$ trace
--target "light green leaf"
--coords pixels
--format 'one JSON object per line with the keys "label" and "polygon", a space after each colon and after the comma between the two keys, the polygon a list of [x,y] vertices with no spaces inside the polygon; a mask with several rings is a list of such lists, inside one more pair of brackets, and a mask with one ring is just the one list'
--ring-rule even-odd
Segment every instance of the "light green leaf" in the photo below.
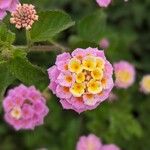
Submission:
{"label": "light green leaf", "polygon": [[48,85],[48,78],[46,73],[40,68],[30,63],[27,59],[18,57],[15,58],[9,61],[9,66],[8,66],[11,73],[18,79],[22,82],[28,85],[34,85],[41,90],[45,89]]}
{"label": "light green leaf", "polygon": [[66,29],[74,25],[74,23],[69,15],[64,12],[60,11],[45,11],[47,12],[42,12],[39,14],[39,18],[38,22],[35,23],[32,28],[31,33],[31,40],[34,42],[47,41],[49,40],[57,34]]}
{"label": "light green leaf", "polygon": [[95,42],[98,43],[100,39],[101,35],[103,32],[105,28],[106,18],[106,14],[104,12],[100,11],[97,11],[95,12],[91,15],[87,16],[80,21],[78,25],[78,35],[83,39],[91,42]]}
{"label": "light green leaf", "polygon": [[0,62],[0,100],[2,98],[5,91],[7,87],[7,85],[8,87],[10,83],[11,84],[13,82],[14,78],[9,72],[8,68],[7,67],[7,63],[5,62]]}
{"label": "light green leaf", "polygon": [[1,23],[0,26],[0,46],[2,42],[7,42],[5,43],[12,44],[14,42],[15,38],[15,34],[13,33],[9,30],[7,28],[5,24]]}

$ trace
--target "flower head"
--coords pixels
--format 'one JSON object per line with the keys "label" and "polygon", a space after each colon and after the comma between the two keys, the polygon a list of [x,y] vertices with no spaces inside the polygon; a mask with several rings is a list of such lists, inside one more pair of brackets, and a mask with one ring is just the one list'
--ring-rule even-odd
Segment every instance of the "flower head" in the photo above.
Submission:
{"label": "flower head", "polygon": [[120,88],[127,88],[133,84],[135,80],[135,69],[133,65],[126,61],[121,61],[114,64],[115,77],[116,77],[115,85]]}
{"label": "flower head", "polygon": [[87,136],[81,136],[77,144],[76,149],[77,150],[100,150],[102,146],[101,140],[96,136],[93,134],[91,134]]}
{"label": "flower head", "polygon": [[146,75],[142,78],[142,79],[140,83],[140,87],[141,91],[145,93],[146,94],[150,94],[150,74]]}
{"label": "flower head", "polygon": [[15,10],[17,5],[19,2],[19,0],[0,0],[0,20],[4,20],[2,19],[6,16],[7,12],[7,11],[11,12]]}
{"label": "flower head", "polygon": [[31,4],[22,4],[24,5],[18,4],[16,10],[11,13],[12,18],[11,16],[10,21],[11,23],[16,25],[16,28],[20,29],[21,28],[25,28],[27,30],[31,29],[32,26],[34,22],[38,20],[38,16],[34,6]]}
{"label": "flower head", "polygon": [[104,55],[104,52],[99,50],[95,48],[91,48],[83,49],[79,48],[75,50],[74,50],[71,55],[69,53],[65,53],[58,55],[56,61],[55,65],[48,69],[48,71],[49,77],[51,81],[49,87],[56,96],[60,98],[60,101],[64,109],[72,109],[80,113],[86,110],[90,110],[96,108],[100,103],[108,98],[110,92],[113,87],[112,73],[113,73],[112,65],[107,61]]}
{"label": "flower head", "polygon": [[101,39],[99,44],[102,49],[107,49],[109,47],[109,43],[110,44],[108,39],[106,38],[102,38],[104,39]]}
{"label": "flower head", "polygon": [[96,1],[100,7],[108,7],[108,6],[111,2],[113,0],[96,0]]}
{"label": "flower head", "polygon": [[24,129],[34,129],[36,125],[37,126],[43,124],[43,120],[44,118],[47,114],[49,109],[48,108],[45,103],[45,99],[42,96],[40,92],[35,89],[35,87],[31,86],[32,87],[27,87],[23,85],[20,85],[20,86],[13,88],[15,89],[10,90],[7,96],[3,101],[3,106],[5,114],[5,120],[17,130]]}
{"label": "flower head", "polygon": [[76,150],[120,150],[120,148],[114,144],[109,144],[103,145],[100,138],[99,138],[93,134],[91,134],[87,136],[82,136],[80,137],[78,143],[77,141]]}

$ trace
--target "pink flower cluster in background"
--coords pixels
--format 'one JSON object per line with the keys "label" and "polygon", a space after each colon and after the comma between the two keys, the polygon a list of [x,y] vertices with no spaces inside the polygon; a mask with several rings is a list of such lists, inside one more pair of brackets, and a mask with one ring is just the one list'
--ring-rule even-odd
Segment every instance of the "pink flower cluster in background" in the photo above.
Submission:
{"label": "pink flower cluster in background", "polygon": [[108,7],[110,4],[112,0],[96,0],[96,1],[100,7]]}
{"label": "pink flower cluster in background", "polygon": [[113,144],[105,144],[103,145],[101,141],[98,137],[93,134],[91,134],[87,136],[81,136],[78,142],[77,141],[76,150],[120,150],[120,148]]}
{"label": "pink flower cluster in background", "polygon": [[143,77],[140,83],[140,89],[143,93],[148,94],[150,94],[150,74],[148,74],[144,76]]}
{"label": "pink flower cluster in background", "polygon": [[136,74],[135,69],[133,65],[126,61],[121,61],[114,64],[115,78],[116,76],[115,86],[119,88],[127,88],[129,87],[133,84],[135,80],[135,76]]}
{"label": "pink flower cluster in background", "polygon": [[102,38],[100,41],[99,46],[103,49],[107,49],[109,47],[110,43],[108,39],[106,38]]}
{"label": "pink flower cluster in background", "polygon": [[45,99],[44,98],[38,90],[36,90],[34,86],[29,87],[23,86],[25,85],[21,85],[19,86],[14,88],[9,91],[7,96],[6,97],[3,101],[3,106],[5,114],[5,120],[17,130],[24,129],[34,129],[35,127],[43,124],[44,117],[47,115],[49,110],[45,103]]}
{"label": "pink flower cluster in background", "polygon": [[19,0],[0,0],[0,20],[1,20],[6,16],[7,12],[7,11],[11,12],[15,10],[17,5],[19,2]]}
{"label": "pink flower cluster in background", "polygon": [[113,81],[112,77],[113,71],[112,65],[107,61],[103,51],[99,50],[96,48],[90,48],[84,49],[78,48],[72,52],[71,55],[69,53],[65,53],[58,55],[56,61],[55,65],[48,69],[48,71],[49,77],[51,81],[49,87],[55,95],[59,98],[62,105],[64,109],[72,109],[79,113],[96,108],[100,103],[107,99],[113,87]]}
{"label": "pink flower cluster in background", "polygon": [[11,23],[16,25],[16,28],[20,29],[21,28],[25,28],[27,30],[31,29],[32,26],[34,22],[38,20],[38,16],[34,6],[31,4],[22,4],[24,5],[18,4],[16,10],[13,12],[11,14],[12,18],[11,16],[10,21]]}

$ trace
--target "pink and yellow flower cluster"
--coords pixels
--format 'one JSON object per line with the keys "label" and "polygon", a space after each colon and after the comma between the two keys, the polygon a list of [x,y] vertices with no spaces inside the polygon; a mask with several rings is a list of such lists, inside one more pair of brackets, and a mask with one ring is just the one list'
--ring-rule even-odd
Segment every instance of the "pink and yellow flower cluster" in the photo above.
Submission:
{"label": "pink and yellow flower cluster", "polygon": [[148,74],[144,76],[143,77],[140,83],[140,89],[143,93],[148,94],[150,94],[150,74]]}
{"label": "pink and yellow flower cluster", "polygon": [[48,71],[49,77],[51,81],[49,87],[53,92],[55,94],[60,98],[60,101],[62,105],[65,109],[72,109],[80,113],[86,110],[90,110],[96,108],[100,103],[108,98],[109,94],[113,87],[113,81],[112,77],[113,71],[112,65],[107,61],[103,51],[99,50],[96,48],[89,48],[85,49],[77,48],[77,49],[73,51],[71,55],[69,53],[65,53],[58,55],[56,61],[55,65],[48,69]]}
{"label": "pink and yellow flower cluster", "polygon": [[98,137],[93,134],[91,134],[87,136],[81,136],[78,142],[77,143],[76,150],[120,150],[120,148],[114,144],[105,144],[103,145],[101,141]]}
{"label": "pink and yellow flower cluster", "polygon": [[44,117],[47,115],[49,110],[45,103],[45,99],[42,96],[40,92],[36,90],[34,86],[29,87],[23,86],[25,85],[21,85],[13,89],[11,89],[6,97],[3,101],[3,106],[5,114],[5,120],[17,130],[24,129],[34,129],[35,127],[43,124]]}
{"label": "pink and yellow flower cluster", "polygon": [[129,87],[134,83],[136,74],[135,67],[133,65],[126,61],[121,61],[114,64],[115,78],[116,76],[115,86],[119,88],[125,88],[125,89]]}

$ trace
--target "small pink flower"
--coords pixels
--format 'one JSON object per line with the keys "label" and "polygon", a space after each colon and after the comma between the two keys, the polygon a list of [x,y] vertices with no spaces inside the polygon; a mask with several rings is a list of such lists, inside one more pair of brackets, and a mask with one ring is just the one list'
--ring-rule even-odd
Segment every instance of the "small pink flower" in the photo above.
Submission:
{"label": "small pink flower", "polygon": [[100,150],[102,146],[101,140],[99,138],[92,134],[91,134],[87,136],[81,136],[77,144],[76,149],[77,150]]}
{"label": "small pink flower", "polygon": [[144,76],[143,77],[140,83],[140,89],[143,93],[148,94],[150,94],[150,74]]}
{"label": "small pink flower", "polygon": [[25,28],[27,30],[31,29],[32,26],[34,22],[38,20],[38,16],[34,6],[31,4],[22,4],[24,5],[18,4],[16,10],[11,13],[12,18],[11,16],[10,21],[13,24],[15,24],[16,28],[20,29],[21,28]]}
{"label": "small pink flower", "polygon": [[108,7],[108,6],[111,2],[113,0],[96,0],[96,1],[100,7]]}
{"label": "small pink flower", "polygon": [[17,5],[19,2],[19,0],[1,0],[0,3],[0,20],[4,20],[2,19],[8,14],[6,13],[7,11],[11,12],[15,10]]}
{"label": "small pink flower", "polygon": [[101,102],[107,99],[113,87],[113,82],[112,78],[113,70],[112,66],[106,59],[104,52],[96,48],[92,48],[90,47],[86,49],[79,48],[75,49],[71,54],[67,53],[63,53],[63,54],[57,56],[55,65],[48,69],[48,74],[51,81],[49,85],[49,87],[56,96],[60,98],[60,101],[64,109],[72,109],[79,113],[83,112],[83,111],[95,109]]}
{"label": "small pink flower", "polygon": [[99,44],[102,49],[107,49],[109,47],[109,43],[110,44],[108,39],[106,38],[102,38],[104,39],[101,39]]}
{"label": "small pink flower", "polygon": [[115,75],[116,79],[115,83],[116,87],[121,88],[127,88],[129,87],[134,83],[135,79],[135,73],[136,75],[135,69],[133,65],[126,61],[121,61],[116,63],[115,62],[114,67]]}
{"label": "small pink flower", "polygon": [[93,134],[91,134],[87,136],[82,136],[78,139],[80,140],[78,141],[76,146],[76,150],[120,150],[120,148],[114,144],[111,144],[103,145],[100,138],[99,138]]}
{"label": "small pink flower", "polygon": [[3,106],[5,114],[5,120],[17,130],[24,129],[33,129],[37,126],[43,124],[43,120],[46,115],[47,115],[49,110],[45,103],[45,101],[44,97],[42,97],[41,93],[34,88],[36,87],[30,86],[32,87],[27,87],[23,85],[19,85],[21,86],[16,87],[8,92],[8,94],[4,100],[3,101]]}
{"label": "small pink flower", "polygon": [[119,150],[121,149],[117,146],[113,144],[106,144],[105,146],[104,144],[100,150]]}

